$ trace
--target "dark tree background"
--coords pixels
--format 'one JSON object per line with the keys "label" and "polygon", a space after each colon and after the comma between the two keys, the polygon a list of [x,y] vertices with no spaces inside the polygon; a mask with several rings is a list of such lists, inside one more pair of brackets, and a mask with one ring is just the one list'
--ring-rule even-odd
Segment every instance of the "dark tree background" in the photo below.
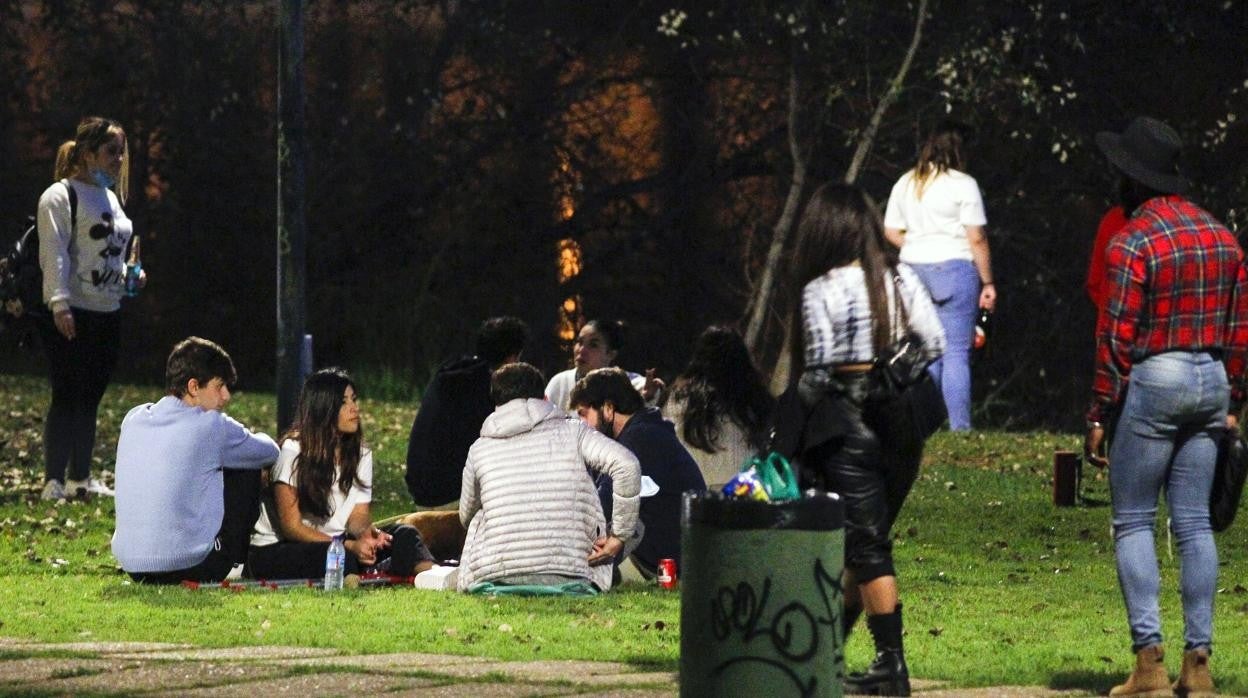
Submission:
{"label": "dark tree background", "polygon": [[[917,25],[918,3],[814,0],[560,1],[395,0],[309,3],[307,22],[309,205],[308,315],[318,364],[340,363],[356,371],[371,394],[415,395],[439,362],[470,347],[474,327],[490,314],[519,314],[536,332],[529,359],[549,372],[565,366],[571,325],[578,317],[619,317],[632,326],[622,363],[635,370],[654,365],[670,379],[686,360],[693,338],[709,322],[741,320],[755,294],[794,174],[794,152],[806,153],[804,194],[817,181],[844,178],[856,150],[869,146],[857,178],[882,204],[894,179],[911,165],[922,133],[939,118],[957,117],[977,128],[970,169],[984,192],[1001,301],[989,352],[975,367],[977,421],[1000,426],[1076,427],[1090,376],[1093,313],[1082,288],[1092,233],[1113,189],[1113,177],[1091,141],[1097,130],[1120,129],[1135,115],[1150,114],[1171,122],[1185,136],[1187,172],[1200,184],[1195,199],[1235,226],[1245,222],[1248,155],[1248,3],[931,0],[909,72],[893,85]],[[97,0],[0,0],[0,216],[11,238],[50,180],[55,149],[83,114],[112,115],[128,127],[134,182],[127,209],[142,239],[149,289],[126,305],[123,378],[155,382],[171,343],[191,333],[218,339],[233,352],[248,388],[270,386],[274,369],[275,4],[216,0],[108,3]],[[0,337],[3,370],[41,370],[43,360],[9,333]],[[783,335],[781,286],[758,354],[770,368]],[[894,87],[895,97],[872,132],[871,116]]]}

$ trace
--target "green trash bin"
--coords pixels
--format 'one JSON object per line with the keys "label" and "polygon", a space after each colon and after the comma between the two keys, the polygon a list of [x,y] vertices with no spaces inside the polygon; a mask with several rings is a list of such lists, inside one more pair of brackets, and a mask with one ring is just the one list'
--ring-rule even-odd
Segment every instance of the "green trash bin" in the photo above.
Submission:
{"label": "green trash bin", "polygon": [[844,507],[838,495],[812,492],[800,499],[775,503],[721,498],[717,493],[685,493],[682,510],[681,631],[680,680],[681,696],[841,696],[843,678],[842,595],[841,578],[844,556]]}

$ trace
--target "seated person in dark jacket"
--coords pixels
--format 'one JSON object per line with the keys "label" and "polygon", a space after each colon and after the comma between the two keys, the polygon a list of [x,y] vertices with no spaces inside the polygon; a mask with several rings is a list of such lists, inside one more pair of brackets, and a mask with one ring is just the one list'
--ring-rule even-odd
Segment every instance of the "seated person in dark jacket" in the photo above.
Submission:
{"label": "seated person in dark jacket", "polygon": [[491,372],[501,365],[517,361],[527,340],[529,328],[518,318],[505,316],[487,319],[478,330],[476,355],[451,361],[441,366],[427,387],[410,431],[405,479],[410,493],[418,506],[432,507],[446,505],[458,499],[462,484],[462,474],[469,448],[479,436],[483,421],[495,410],[489,392]]}
{"label": "seated person in dark jacket", "polygon": [[[616,367],[593,370],[578,382],[571,393],[570,406],[587,424],[630,449],[639,460],[643,479],[640,518],[644,528],[643,536],[630,558],[644,576],[653,578],[660,559],[671,558],[680,564],[680,518],[682,493],[689,490],[705,492],[706,485],[696,462],[678,440],[672,423],[664,419],[657,408],[647,406],[625,372]],[[612,488],[610,480],[604,476],[598,481],[600,498],[609,517]],[[659,488],[656,493],[646,497],[647,477]]]}

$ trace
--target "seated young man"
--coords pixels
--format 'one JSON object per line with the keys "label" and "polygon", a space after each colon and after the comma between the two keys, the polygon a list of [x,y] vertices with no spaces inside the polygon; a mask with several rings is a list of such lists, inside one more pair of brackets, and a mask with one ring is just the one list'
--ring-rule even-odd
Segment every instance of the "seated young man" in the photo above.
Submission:
{"label": "seated young man", "polygon": [[[483,423],[480,437],[470,448],[463,474],[458,514],[468,532],[459,569],[458,589],[468,592],[477,583],[557,585],[580,581],[592,583],[605,592],[612,585],[613,560],[634,533],[637,519],[640,479],[637,459],[625,448],[598,433],[543,398],[545,383],[540,371],[528,364],[512,363],[498,369],[491,376],[491,394],[497,409]],[[615,483],[612,528],[608,528],[588,469],[610,475]]]}
{"label": "seated young man", "polygon": [[508,316],[488,318],[479,328],[474,356],[460,358],[442,365],[426,388],[410,431],[406,461],[405,481],[416,505],[423,507],[437,507],[451,504],[459,496],[463,469],[469,448],[479,436],[482,423],[495,410],[489,391],[491,373],[504,364],[518,361],[528,337],[528,328],[522,320]]}
{"label": "seated young man", "polygon": [[192,336],[176,345],[168,358],[166,368],[167,395],[158,401],[134,407],[122,421],[116,465],[116,525],[112,541],[112,554],[136,582],[175,584],[185,580],[210,582],[224,579],[235,564],[245,561],[249,536],[259,513],[260,469],[274,462],[280,451],[271,437],[253,432],[223,413],[237,376],[231,357],[216,343]]}
{"label": "seated young man", "polygon": [[[680,565],[681,517],[681,499],[685,491],[705,492],[706,485],[698,466],[676,436],[674,425],[662,417],[658,408],[646,406],[626,372],[613,367],[591,371],[573,387],[570,399],[571,407],[587,425],[628,448],[638,458],[642,476],[657,484],[657,492],[641,499],[640,518],[645,535],[629,558],[645,578],[654,578],[660,559],[673,558]],[[608,477],[598,477],[598,486],[604,508],[609,509],[613,500],[613,488],[619,486]]]}

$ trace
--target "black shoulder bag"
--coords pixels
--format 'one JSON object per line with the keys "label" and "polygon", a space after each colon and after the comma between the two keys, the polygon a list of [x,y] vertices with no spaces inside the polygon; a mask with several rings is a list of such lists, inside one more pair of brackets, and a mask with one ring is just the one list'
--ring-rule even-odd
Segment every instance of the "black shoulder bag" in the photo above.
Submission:
{"label": "black shoulder bag", "polygon": [[1218,443],[1218,455],[1210,497],[1210,527],[1216,532],[1221,532],[1229,528],[1235,518],[1248,474],[1248,445],[1239,431],[1228,429]]}
{"label": "black shoulder bag", "polygon": [[912,437],[921,441],[926,439],[942,425],[948,416],[942,393],[927,369],[932,362],[926,355],[922,338],[910,328],[908,312],[903,296],[903,286],[899,275],[894,271],[893,276],[895,295],[894,313],[896,327],[901,327],[902,335],[882,349],[874,360],[868,377],[867,414],[878,430],[894,438]]}

